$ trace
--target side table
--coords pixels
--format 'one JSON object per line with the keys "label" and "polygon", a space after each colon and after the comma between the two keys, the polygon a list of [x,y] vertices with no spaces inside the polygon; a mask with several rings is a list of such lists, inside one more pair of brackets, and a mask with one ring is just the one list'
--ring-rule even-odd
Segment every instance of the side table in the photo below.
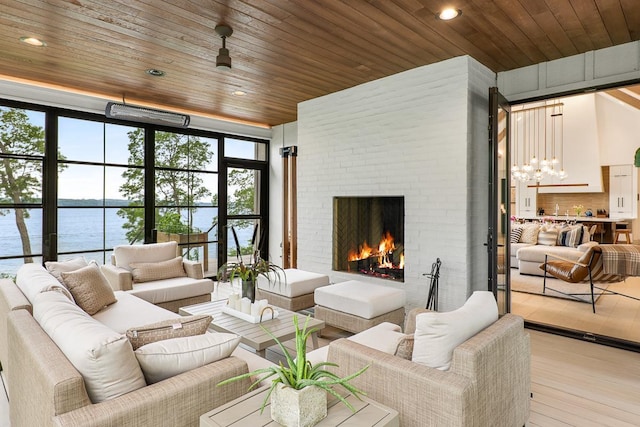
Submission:
{"label": "side table", "polygon": [[[355,413],[333,396],[328,396],[328,415],[316,426],[327,427],[341,425],[364,427],[399,427],[399,416],[397,411],[364,397],[362,401],[348,393],[346,399],[356,409]],[[264,411],[260,414],[261,406],[269,387],[265,386],[240,397],[220,407],[208,412],[200,417],[200,427],[225,427],[233,425],[241,426],[268,426],[275,427],[281,425],[270,419],[270,403],[266,405]]]}

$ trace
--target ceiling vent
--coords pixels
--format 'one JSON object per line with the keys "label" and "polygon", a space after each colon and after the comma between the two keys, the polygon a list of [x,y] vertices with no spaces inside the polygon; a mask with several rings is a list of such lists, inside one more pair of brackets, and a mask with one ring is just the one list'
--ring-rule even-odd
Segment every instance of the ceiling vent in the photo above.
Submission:
{"label": "ceiling vent", "polygon": [[105,111],[106,117],[115,119],[147,123],[174,127],[187,128],[190,122],[190,116],[182,114],[142,107],[122,103],[108,102]]}

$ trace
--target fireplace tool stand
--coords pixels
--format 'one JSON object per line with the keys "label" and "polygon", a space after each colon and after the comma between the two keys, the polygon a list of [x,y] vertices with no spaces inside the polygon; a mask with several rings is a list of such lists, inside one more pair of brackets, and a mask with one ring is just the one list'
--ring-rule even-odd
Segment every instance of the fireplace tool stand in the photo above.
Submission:
{"label": "fireplace tool stand", "polygon": [[436,311],[438,310],[438,296],[439,276],[439,272],[441,264],[440,258],[437,258],[436,262],[432,263],[432,268],[430,273],[424,273],[423,275],[429,278],[430,282],[427,300],[426,307],[424,308]]}

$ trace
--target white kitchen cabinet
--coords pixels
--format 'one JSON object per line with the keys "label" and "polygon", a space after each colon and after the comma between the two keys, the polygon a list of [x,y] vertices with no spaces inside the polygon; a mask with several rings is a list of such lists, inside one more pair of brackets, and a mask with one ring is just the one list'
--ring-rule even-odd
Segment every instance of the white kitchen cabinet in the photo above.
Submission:
{"label": "white kitchen cabinet", "polygon": [[637,217],[637,197],[638,189],[637,178],[638,180],[637,169],[632,165],[613,165],[609,167],[609,181],[610,209],[609,213],[611,218],[624,218],[629,219]]}
{"label": "white kitchen cabinet", "polygon": [[537,188],[535,187],[529,188],[528,186],[536,183],[532,181],[530,182],[518,182],[516,188],[516,216],[520,218],[533,218],[537,216]]}

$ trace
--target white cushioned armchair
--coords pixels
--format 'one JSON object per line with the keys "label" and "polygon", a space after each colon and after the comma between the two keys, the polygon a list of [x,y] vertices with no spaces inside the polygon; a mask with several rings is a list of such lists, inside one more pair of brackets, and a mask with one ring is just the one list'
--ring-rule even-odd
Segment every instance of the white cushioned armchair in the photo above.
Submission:
{"label": "white cushioned armchair", "polygon": [[170,242],[141,245],[126,245],[116,246],[111,260],[113,265],[105,265],[101,266],[102,271],[113,289],[126,291],[140,298],[174,312],[178,312],[179,307],[210,301],[214,286],[214,282],[210,279],[204,278],[202,264],[196,261],[190,261],[179,256],[177,242]]}

